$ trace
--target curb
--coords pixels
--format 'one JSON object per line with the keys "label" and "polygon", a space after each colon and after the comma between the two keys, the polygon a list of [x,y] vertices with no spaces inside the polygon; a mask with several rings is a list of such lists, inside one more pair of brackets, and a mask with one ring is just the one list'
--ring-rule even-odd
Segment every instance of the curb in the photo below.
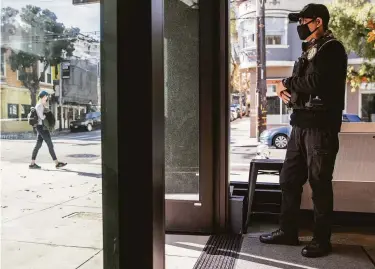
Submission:
{"label": "curb", "polygon": [[[1,133],[0,138],[2,140],[19,140],[36,139],[36,134],[33,132],[22,132],[18,133]],[[51,132],[51,136],[54,137],[66,134],[70,133],[69,132],[69,130],[63,130],[61,131],[53,131]]]}

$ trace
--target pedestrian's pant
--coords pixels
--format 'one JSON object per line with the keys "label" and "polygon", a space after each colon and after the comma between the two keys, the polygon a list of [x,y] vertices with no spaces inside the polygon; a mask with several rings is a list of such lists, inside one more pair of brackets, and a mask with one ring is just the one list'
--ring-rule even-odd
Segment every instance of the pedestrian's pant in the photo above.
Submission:
{"label": "pedestrian's pant", "polygon": [[50,133],[48,130],[44,130],[42,125],[37,125],[36,129],[37,131],[37,141],[32,153],[32,159],[33,161],[36,159],[38,152],[42,145],[43,141],[45,141],[48,147],[50,155],[55,162],[57,159],[54,149],[54,147],[51,138]]}
{"label": "pedestrian's pant", "polygon": [[282,191],[282,204],[280,220],[281,229],[287,232],[295,233],[298,232],[298,220],[303,186],[308,179],[313,193],[312,198],[314,205],[314,218],[315,222],[314,233],[314,238],[321,242],[326,242],[330,240],[333,208],[333,198],[332,179],[336,157],[339,147],[338,132],[313,128],[305,128],[293,127],[288,145],[285,161],[280,176],[280,184]]}

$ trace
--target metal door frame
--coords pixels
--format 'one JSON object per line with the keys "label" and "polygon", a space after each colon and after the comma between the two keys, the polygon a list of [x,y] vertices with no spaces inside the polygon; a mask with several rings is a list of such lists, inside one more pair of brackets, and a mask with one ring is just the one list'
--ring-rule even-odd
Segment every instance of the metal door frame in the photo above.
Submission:
{"label": "metal door frame", "polygon": [[168,232],[211,233],[225,230],[228,216],[228,174],[229,112],[229,94],[228,90],[229,74],[228,70],[229,24],[229,0],[199,0],[199,83],[200,87],[199,102],[199,126],[200,130],[199,143],[199,201],[174,200],[166,199],[166,228]]}

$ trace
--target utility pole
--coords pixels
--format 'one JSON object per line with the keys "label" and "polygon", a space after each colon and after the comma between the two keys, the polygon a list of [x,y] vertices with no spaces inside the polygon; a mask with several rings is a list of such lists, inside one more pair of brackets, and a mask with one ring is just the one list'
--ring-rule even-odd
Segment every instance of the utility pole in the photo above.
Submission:
{"label": "utility pole", "polygon": [[256,91],[258,95],[258,112],[257,114],[258,118],[258,122],[257,126],[258,132],[257,136],[259,140],[260,134],[266,129],[267,121],[266,123],[267,111],[267,102],[266,95],[267,91],[266,78],[266,59],[265,28],[265,4],[266,0],[256,0],[256,25],[257,47],[257,61],[256,72],[257,76],[256,87]]}
{"label": "utility pole", "polygon": [[62,105],[62,78],[63,80],[62,71],[62,63],[60,63],[59,80],[59,104],[60,112],[59,127],[59,131],[62,131],[63,112]]}

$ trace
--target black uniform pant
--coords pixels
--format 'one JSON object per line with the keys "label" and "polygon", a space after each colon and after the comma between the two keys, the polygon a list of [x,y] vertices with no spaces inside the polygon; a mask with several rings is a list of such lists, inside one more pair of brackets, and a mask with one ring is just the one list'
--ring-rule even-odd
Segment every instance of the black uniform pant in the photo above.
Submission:
{"label": "black uniform pant", "polygon": [[280,177],[280,183],[282,191],[282,204],[280,222],[282,230],[293,233],[298,232],[298,220],[303,186],[308,179],[313,193],[314,213],[315,226],[314,227],[314,237],[321,242],[326,242],[330,240],[331,234],[331,227],[333,208],[333,198],[332,179],[336,157],[339,147],[338,132],[313,128],[305,128],[293,127],[288,145],[286,156],[282,171]]}
{"label": "black uniform pant", "polygon": [[44,130],[42,125],[37,125],[36,129],[37,131],[37,141],[32,153],[32,159],[33,161],[36,159],[38,152],[42,145],[43,141],[45,141],[48,147],[50,155],[55,162],[57,159],[54,149],[54,147],[51,138],[50,133],[48,130]]}

